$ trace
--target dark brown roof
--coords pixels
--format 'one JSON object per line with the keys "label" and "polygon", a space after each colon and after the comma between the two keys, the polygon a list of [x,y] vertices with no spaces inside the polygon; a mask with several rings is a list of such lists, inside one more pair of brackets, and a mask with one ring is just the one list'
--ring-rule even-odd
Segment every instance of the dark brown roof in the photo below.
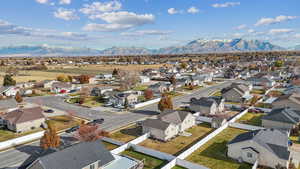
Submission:
{"label": "dark brown roof", "polygon": [[23,122],[31,121],[43,118],[45,118],[45,117],[42,112],[43,112],[43,109],[40,107],[33,107],[35,108],[19,109],[9,112],[2,117],[3,119],[8,121],[12,124],[25,123]]}

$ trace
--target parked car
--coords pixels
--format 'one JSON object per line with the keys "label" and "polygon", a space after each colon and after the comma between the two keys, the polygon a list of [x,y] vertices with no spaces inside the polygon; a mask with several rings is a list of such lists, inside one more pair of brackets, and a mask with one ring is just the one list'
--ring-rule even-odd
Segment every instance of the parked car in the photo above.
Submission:
{"label": "parked car", "polygon": [[103,118],[99,119],[96,119],[92,121],[87,123],[87,125],[94,125],[101,124],[105,121],[104,120]]}
{"label": "parked car", "polygon": [[258,113],[265,113],[263,110],[254,108],[252,109],[250,109],[249,112]]}
{"label": "parked car", "polygon": [[75,126],[67,130],[66,129],[66,133],[71,133],[77,131],[79,129],[79,125],[78,125],[76,126]]}
{"label": "parked car", "polygon": [[54,113],[54,110],[50,109],[48,109],[43,112],[47,113]]}

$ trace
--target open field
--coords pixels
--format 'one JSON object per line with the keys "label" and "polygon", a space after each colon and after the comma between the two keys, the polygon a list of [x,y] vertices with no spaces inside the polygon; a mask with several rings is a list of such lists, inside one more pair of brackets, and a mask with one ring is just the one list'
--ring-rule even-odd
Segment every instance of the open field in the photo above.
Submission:
{"label": "open field", "polygon": [[127,150],[123,152],[122,151],[122,155],[125,155],[142,161],[143,159],[144,164],[144,168],[142,169],[159,169],[164,166],[164,165],[168,163],[169,162],[159,159],[158,159],[154,157],[143,154],[132,150]]}
{"label": "open field", "polygon": [[165,142],[158,141],[150,139],[145,140],[144,142],[140,143],[140,145],[146,147],[160,151],[168,153],[173,155],[177,155],[184,151],[207,135],[214,130],[211,127],[210,129],[210,124],[200,124],[202,125],[195,126],[185,131],[192,134],[193,135],[188,137],[184,136],[178,136],[175,138],[169,141]]}
{"label": "open field", "polygon": [[236,129],[232,128],[228,128],[213,138],[188,157],[187,160],[214,169],[250,169],[251,165],[244,163],[239,163],[227,157],[226,153],[227,151],[227,143],[235,137],[240,134],[246,132],[245,130]]}
{"label": "open field", "polygon": [[118,131],[114,132],[109,135],[109,139],[110,138],[123,142],[127,143],[128,142],[135,139],[136,138],[141,135],[141,129],[142,131],[141,127],[137,127],[136,125],[131,125],[131,126],[124,128]]}
{"label": "open field", "polygon": [[261,119],[264,114],[262,113],[256,113],[248,112],[248,113],[241,117],[238,121],[239,123],[253,125],[257,126],[261,126],[262,122]]}

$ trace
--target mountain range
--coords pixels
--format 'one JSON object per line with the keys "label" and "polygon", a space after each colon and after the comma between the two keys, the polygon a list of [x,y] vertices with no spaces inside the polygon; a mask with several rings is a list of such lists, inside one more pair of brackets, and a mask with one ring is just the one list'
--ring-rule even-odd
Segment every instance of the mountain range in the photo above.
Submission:
{"label": "mountain range", "polygon": [[[102,50],[93,49],[87,48],[71,48],[55,47],[51,47],[46,45],[36,46],[16,46],[4,47],[0,48],[0,56],[84,56],[107,55],[130,55],[153,54],[189,54],[202,53],[225,52],[235,52],[242,51],[240,52],[251,51],[267,51],[282,50],[286,50],[285,48],[278,46],[266,41],[254,40],[237,39],[223,40],[202,40],[198,39],[190,42],[185,45],[179,46],[173,46],[164,48],[156,49],[151,49],[135,47],[114,47]],[[296,48],[300,49],[300,45]]]}

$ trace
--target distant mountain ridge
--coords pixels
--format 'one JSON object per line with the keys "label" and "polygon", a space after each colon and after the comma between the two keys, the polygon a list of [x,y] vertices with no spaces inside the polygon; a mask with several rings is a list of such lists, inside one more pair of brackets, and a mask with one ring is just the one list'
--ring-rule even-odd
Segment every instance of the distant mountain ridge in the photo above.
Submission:
{"label": "distant mountain ridge", "polygon": [[114,47],[102,50],[99,50],[87,48],[70,48],[54,47],[44,46],[46,45],[38,46],[18,46],[4,47],[0,48],[0,56],[58,56],[80,56],[103,55],[130,55],[153,54],[189,54],[202,53],[225,52],[235,52],[239,51],[243,52],[248,51],[267,51],[282,50],[286,50],[286,49],[266,41],[254,40],[235,39],[225,40],[202,40],[198,39],[190,42],[185,45],[181,46],[173,46],[164,48],[156,49],[151,50],[151,49],[135,47]]}

